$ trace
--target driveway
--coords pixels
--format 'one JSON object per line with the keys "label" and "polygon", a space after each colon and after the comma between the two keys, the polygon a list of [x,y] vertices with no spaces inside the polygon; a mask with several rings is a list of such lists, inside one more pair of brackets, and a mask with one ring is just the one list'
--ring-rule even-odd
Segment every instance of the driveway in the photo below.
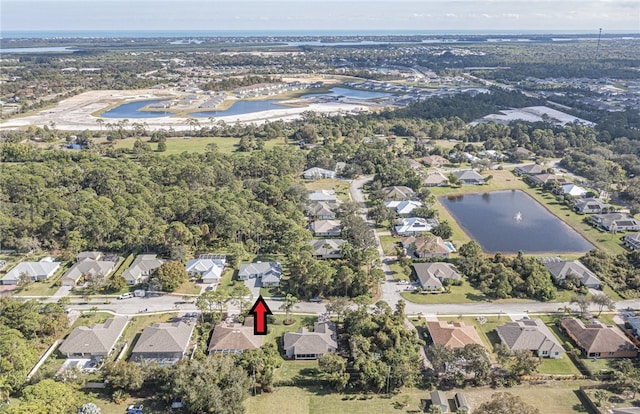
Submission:
{"label": "driveway", "polygon": [[253,279],[249,279],[245,281],[245,285],[249,288],[252,294],[254,299],[259,297],[260,295],[260,289],[262,286],[261,281],[257,278]]}

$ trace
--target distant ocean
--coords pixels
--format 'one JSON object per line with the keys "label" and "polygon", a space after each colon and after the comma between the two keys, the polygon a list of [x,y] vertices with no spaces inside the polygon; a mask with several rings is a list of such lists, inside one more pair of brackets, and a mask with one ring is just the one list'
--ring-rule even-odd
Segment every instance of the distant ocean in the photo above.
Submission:
{"label": "distant ocean", "polygon": [[[18,38],[148,38],[219,37],[263,37],[286,36],[387,36],[395,35],[402,36],[418,35],[429,36],[502,35],[573,35],[598,36],[598,29],[592,31],[534,30],[418,30],[266,30],[258,31],[242,30],[236,31],[214,30],[116,30],[102,31],[98,30],[30,31],[0,31],[0,37],[5,39]],[[639,32],[619,31],[607,31],[603,36],[631,34],[636,37]]]}

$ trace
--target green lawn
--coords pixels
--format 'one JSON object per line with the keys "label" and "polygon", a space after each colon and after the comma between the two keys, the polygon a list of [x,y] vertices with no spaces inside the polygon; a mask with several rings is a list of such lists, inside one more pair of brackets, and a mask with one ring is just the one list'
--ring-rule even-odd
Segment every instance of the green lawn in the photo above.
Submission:
{"label": "green lawn", "polygon": [[199,295],[201,292],[201,285],[196,284],[190,281],[188,281],[184,283],[175,291],[172,293],[179,294],[184,294]]}
{"label": "green lawn", "polygon": [[383,248],[385,255],[390,256],[396,256],[396,248],[400,240],[400,239],[391,235],[380,235],[379,238]]}
{"label": "green lawn", "polygon": [[444,304],[467,303],[487,300],[487,297],[478,290],[473,287],[466,281],[460,286],[451,286],[451,293],[431,294],[426,294],[416,293],[408,291],[400,293],[403,298],[411,302],[421,304]]}
{"label": "green lawn", "polygon": [[[310,414],[339,413],[362,414],[394,414],[412,412],[417,413],[422,412],[422,400],[429,400],[429,390],[425,390],[413,388],[404,390],[399,394],[387,399],[383,396],[371,394],[342,394],[332,393],[321,387],[309,387],[305,389],[294,387],[280,387],[272,393],[251,397],[244,403],[248,414],[276,413],[281,414]],[[470,405],[474,408],[487,401],[497,392],[507,392],[520,397],[527,403],[536,407],[546,414],[563,414],[585,412],[575,392],[580,385],[594,384],[588,381],[565,381],[533,386],[526,384],[505,389],[494,389],[487,387],[478,388],[456,389],[446,391],[451,406],[453,395],[460,390],[464,392]],[[409,397],[407,406],[400,409],[394,404],[405,396]]]}
{"label": "green lawn", "polygon": [[410,277],[405,273],[401,265],[400,265],[397,261],[390,264],[389,263],[389,267],[394,274],[394,280],[399,281],[409,281]]}
{"label": "green lawn", "polygon": [[298,361],[294,360],[285,360],[282,365],[275,373],[276,382],[281,381],[288,381],[301,376],[302,378],[309,377],[313,375],[317,375],[316,370],[318,368],[318,364],[317,360],[306,361],[302,360]]}
{"label": "green lawn", "polygon": [[563,355],[563,357],[559,359],[542,358],[544,359],[538,370],[539,373],[544,374],[556,374],[560,375],[565,374],[571,374],[580,375],[580,371],[578,369],[575,365],[567,355]]}
{"label": "green lawn", "polygon": [[18,296],[52,296],[56,293],[60,286],[56,286],[56,282],[58,278],[56,276],[55,280],[37,281],[29,284],[18,291],[15,295]]}
{"label": "green lawn", "polygon": [[305,181],[304,184],[306,189],[311,191],[314,190],[334,190],[338,199],[343,202],[351,201],[351,198],[349,181],[336,179],[321,179],[317,180],[313,180]]}

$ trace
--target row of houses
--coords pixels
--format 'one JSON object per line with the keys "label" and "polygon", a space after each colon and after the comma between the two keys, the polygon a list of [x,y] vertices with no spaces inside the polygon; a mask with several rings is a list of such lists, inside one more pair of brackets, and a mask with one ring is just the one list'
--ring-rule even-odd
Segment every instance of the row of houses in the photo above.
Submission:
{"label": "row of houses", "polygon": [[[605,325],[595,320],[588,323],[576,318],[568,317],[560,320],[560,327],[575,343],[582,351],[584,356],[588,358],[632,358],[638,356],[638,350],[631,340],[617,327]],[[516,321],[509,321],[495,328],[496,333],[501,342],[511,351],[526,350],[540,357],[555,359],[562,358],[566,351],[556,337],[542,320],[524,318]],[[430,338],[434,344],[443,345],[453,349],[460,348],[470,344],[484,345],[474,327],[460,322],[436,321],[428,321],[427,326]]]}
{"label": "row of houses", "polygon": [[[137,362],[154,362],[160,365],[172,365],[181,359],[187,357],[190,349],[196,321],[194,317],[183,317],[164,323],[156,323],[145,328],[138,338],[131,352],[130,360]],[[122,338],[129,321],[128,317],[115,317],[89,327],[84,326],[75,328],[57,350],[68,358],[90,359],[98,363],[110,357],[123,346]],[[314,325],[313,332],[302,326],[298,331],[285,333],[283,340],[285,353],[288,358],[297,359],[316,359],[325,354],[337,351],[337,337],[335,325],[327,318],[320,318]],[[208,347],[208,354],[238,354],[250,349],[257,349],[264,344],[264,335],[254,335],[253,317],[247,317],[242,324],[229,318],[215,326]]]}

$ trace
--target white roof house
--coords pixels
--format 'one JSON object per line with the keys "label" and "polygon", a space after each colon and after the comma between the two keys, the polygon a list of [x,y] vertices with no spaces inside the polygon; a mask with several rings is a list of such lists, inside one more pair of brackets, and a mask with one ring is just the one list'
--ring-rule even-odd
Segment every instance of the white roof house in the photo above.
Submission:
{"label": "white roof house", "polygon": [[428,219],[417,217],[411,217],[407,218],[400,219],[395,227],[395,232],[400,236],[407,236],[414,235],[431,231],[435,227],[440,223],[435,219]]}
{"label": "white roof house", "polygon": [[566,184],[562,186],[562,188],[563,194],[568,195],[572,197],[584,197],[588,192],[587,190],[582,187],[579,186],[574,184]]}
{"label": "white roof house", "polygon": [[307,199],[311,202],[320,201],[329,202],[333,202],[333,203],[337,202],[337,197],[334,190],[323,189],[323,190],[310,191]]}
{"label": "white roof house", "polygon": [[335,171],[328,170],[316,167],[308,169],[303,172],[303,177],[306,179],[312,179],[333,178],[337,177]]}
{"label": "white roof house", "polygon": [[55,274],[61,263],[51,261],[50,258],[45,258],[37,262],[20,262],[2,278],[2,285],[17,285],[22,274],[26,274],[31,280],[45,280]]}
{"label": "white roof house", "polygon": [[200,276],[202,283],[218,283],[222,275],[226,261],[225,259],[198,258],[189,260],[186,265],[186,271],[191,276]]}
{"label": "white roof house", "polygon": [[112,272],[117,262],[116,256],[115,261],[109,260],[99,260],[102,258],[102,254],[95,254],[96,252],[84,252],[84,255],[78,255],[78,261],[60,278],[62,286],[75,286],[83,277],[100,275],[107,276]]}
{"label": "white roof house", "polygon": [[398,215],[408,215],[414,210],[423,206],[422,202],[418,201],[410,200],[398,201],[394,200],[384,201],[384,204],[387,208],[395,210]]}

